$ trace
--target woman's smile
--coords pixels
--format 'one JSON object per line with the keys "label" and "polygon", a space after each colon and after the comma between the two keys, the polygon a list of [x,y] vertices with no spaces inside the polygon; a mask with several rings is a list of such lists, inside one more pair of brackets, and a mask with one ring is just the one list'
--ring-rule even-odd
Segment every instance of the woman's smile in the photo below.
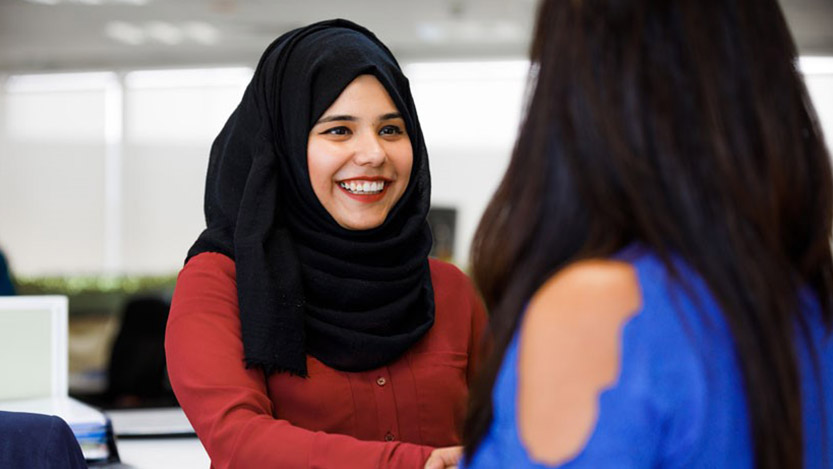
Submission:
{"label": "woman's smile", "polygon": [[382,199],[386,192],[386,190],[390,185],[390,180],[385,178],[377,177],[359,177],[343,180],[338,182],[338,187],[349,197],[363,203],[373,203]]}

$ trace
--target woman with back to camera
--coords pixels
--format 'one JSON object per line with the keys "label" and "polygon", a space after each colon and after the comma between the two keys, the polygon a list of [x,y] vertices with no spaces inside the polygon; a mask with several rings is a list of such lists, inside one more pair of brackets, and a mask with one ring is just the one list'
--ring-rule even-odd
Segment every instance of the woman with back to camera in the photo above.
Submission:
{"label": "woman with back to camera", "polygon": [[175,393],[215,467],[333,467],[421,467],[433,451],[438,456],[458,453],[469,376],[476,360],[474,353],[486,317],[468,279],[455,267],[427,257],[432,241],[426,218],[430,200],[430,180],[426,150],[407,80],[387,48],[368,30],[344,20],[332,20],[297,29],[280,37],[266,50],[241,101],[212,146],[205,200],[207,227],[192,248],[177,283],[167,329],[166,347],[170,377]]}
{"label": "woman with back to camera", "polygon": [[532,92],[511,164],[479,227],[473,249],[473,273],[490,312],[494,349],[475,388],[465,432],[466,468],[558,466],[581,468],[690,467],[833,468],[833,263],[831,259],[831,167],[818,124],[798,70],[794,45],[776,0],[578,1],[545,0],[540,8],[532,48]]}

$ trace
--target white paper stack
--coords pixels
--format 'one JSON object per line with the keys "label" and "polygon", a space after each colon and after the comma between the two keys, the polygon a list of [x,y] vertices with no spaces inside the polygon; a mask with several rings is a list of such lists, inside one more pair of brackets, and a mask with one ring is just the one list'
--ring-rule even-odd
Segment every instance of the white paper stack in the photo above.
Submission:
{"label": "white paper stack", "polygon": [[170,407],[168,408],[156,408],[111,410],[105,411],[111,421],[113,430],[117,437],[147,437],[170,436],[191,436],[195,435],[193,428],[180,407]]}

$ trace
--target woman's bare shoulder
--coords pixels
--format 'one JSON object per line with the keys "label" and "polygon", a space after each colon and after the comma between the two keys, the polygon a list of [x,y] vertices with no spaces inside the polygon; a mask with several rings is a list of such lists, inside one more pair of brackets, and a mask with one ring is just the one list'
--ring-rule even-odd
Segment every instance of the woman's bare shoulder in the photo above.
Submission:
{"label": "woman's bare shoulder", "polygon": [[522,438],[532,458],[549,463],[563,462],[578,454],[587,442],[596,424],[599,394],[617,379],[620,363],[620,334],[623,324],[640,309],[642,300],[636,271],[630,264],[612,260],[585,260],[569,265],[551,277],[535,294],[529,304],[522,323],[519,363],[519,425]]}

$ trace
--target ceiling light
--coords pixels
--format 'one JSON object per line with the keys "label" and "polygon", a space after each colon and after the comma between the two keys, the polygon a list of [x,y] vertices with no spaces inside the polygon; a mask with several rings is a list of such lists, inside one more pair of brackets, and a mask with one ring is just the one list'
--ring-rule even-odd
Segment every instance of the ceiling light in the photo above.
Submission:
{"label": "ceiling light", "polygon": [[218,29],[210,24],[203,22],[193,21],[182,24],[182,30],[187,37],[199,43],[206,45],[212,45],[218,43],[220,35]]}
{"label": "ceiling light", "polygon": [[111,21],[113,22],[108,22],[105,28],[105,33],[107,36],[120,42],[132,45],[139,45],[146,42],[146,35],[142,28],[123,21]]}
{"label": "ceiling light", "polygon": [[183,39],[183,33],[181,29],[169,23],[160,21],[155,21],[148,23],[145,27],[145,33],[150,37],[165,44],[174,45],[181,43]]}
{"label": "ceiling light", "polygon": [[493,22],[489,21],[485,22],[471,19],[457,19],[416,23],[416,35],[421,41],[429,43],[438,43],[451,41],[487,43],[512,43],[522,41],[526,38],[527,32],[515,22],[507,20],[502,20]]}
{"label": "ceiling light", "polygon": [[197,21],[186,22],[179,25],[161,21],[153,21],[143,25],[138,25],[122,21],[113,21],[106,24],[105,31],[107,36],[120,42],[132,45],[137,45],[154,42],[170,45],[176,45],[186,41],[190,41],[205,45],[213,45],[220,41],[220,31],[214,26],[208,23]]}
{"label": "ceiling light", "polygon": [[478,42],[489,38],[481,22],[473,20],[461,20],[454,25],[456,32],[456,36],[463,41],[472,42]]}
{"label": "ceiling light", "polygon": [[444,27],[434,22],[420,22],[416,24],[416,33],[420,40],[427,42],[436,43],[446,41],[448,35]]}

